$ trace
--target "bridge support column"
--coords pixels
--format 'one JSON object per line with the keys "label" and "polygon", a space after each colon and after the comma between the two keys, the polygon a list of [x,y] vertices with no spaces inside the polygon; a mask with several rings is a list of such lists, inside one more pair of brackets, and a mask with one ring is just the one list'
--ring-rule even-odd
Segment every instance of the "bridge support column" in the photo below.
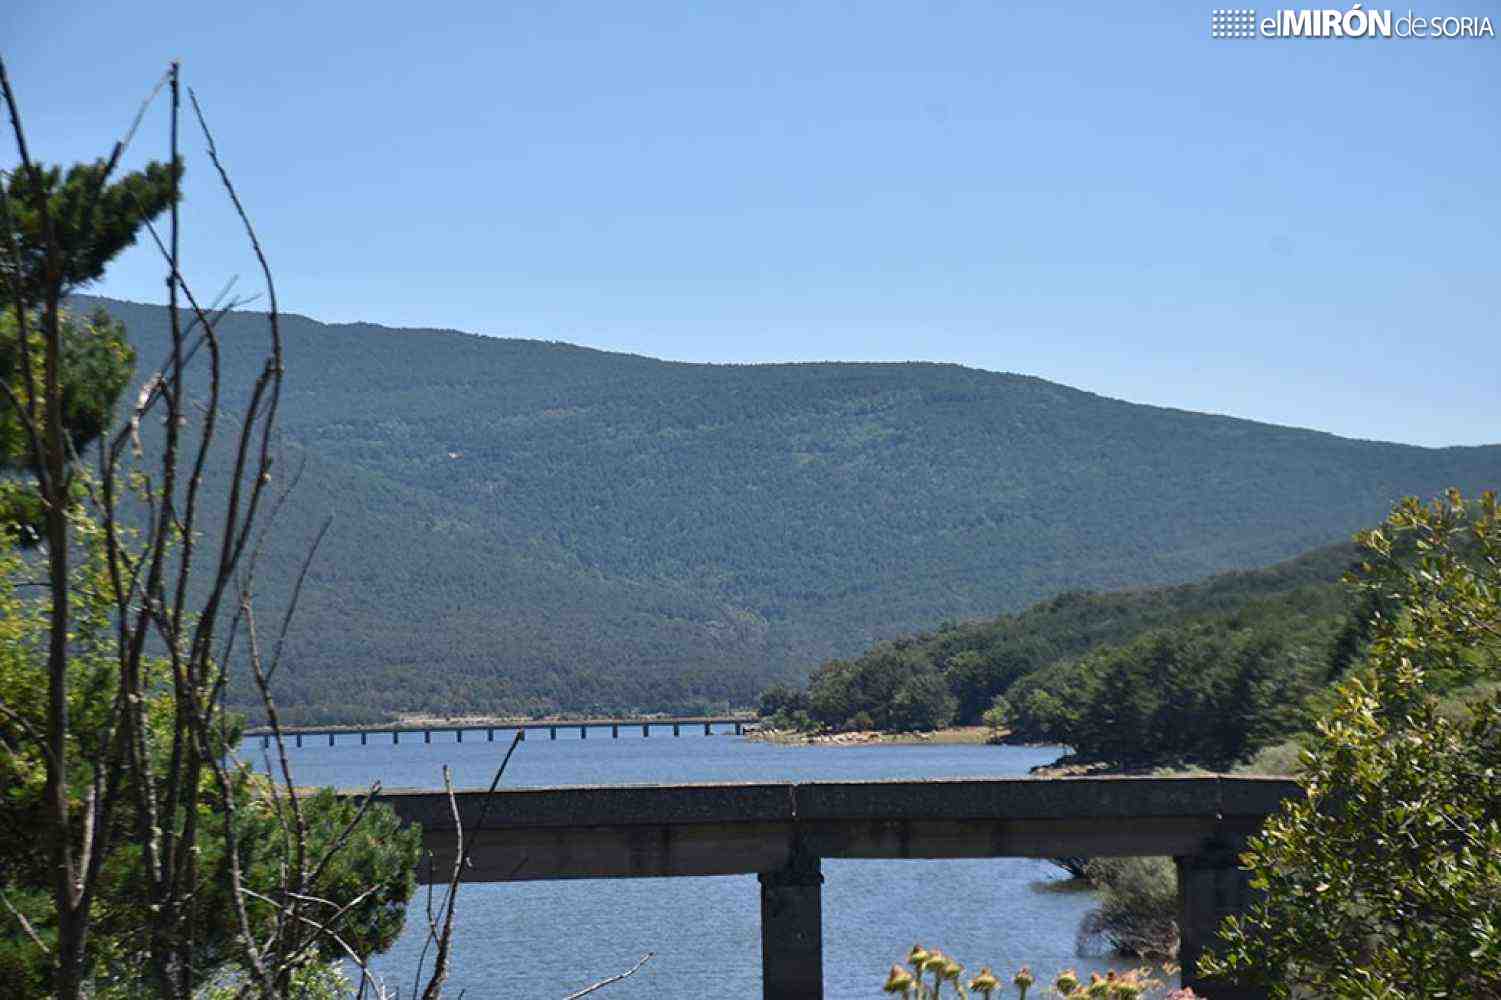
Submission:
{"label": "bridge support column", "polygon": [[360,734],[360,741],[362,746],[367,745],[368,733],[362,730]]}
{"label": "bridge support column", "polygon": [[555,740],[557,739],[557,727],[552,725],[549,729],[550,739]]}
{"label": "bridge support column", "polygon": [[263,749],[269,747],[269,736],[264,735],[261,737],[262,741],[261,745]]}
{"label": "bridge support column", "polygon": [[707,736],[712,735],[712,724],[705,722],[704,725],[704,735]]}
{"label": "bridge support column", "polygon": [[649,737],[649,724],[643,724],[641,728],[643,737]]}
{"label": "bridge support column", "polygon": [[487,742],[494,742],[494,728],[487,728]]}
{"label": "bridge support column", "polygon": [[303,743],[303,736],[300,732],[295,735],[295,743],[296,747],[302,747]]}
{"label": "bridge support column", "polygon": [[619,724],[611,724],[612,738],[619,738]]}
{"label": "bridge support column", "polygon": [[1237,857],[1244,849],[1243,839],[1211,840],[1198,854],[1176,857],[1180,938],[1179,960],[1183,985],[1217,1000],[1266,1000],[1268,993],[1264,988],[1243,986],[1204,978],[1197,973],[1198,958],[1214,941],[1218,927],[1225,916],[1239,914],[1247,909],[1255,894],[1248,884],[1248,873],[1239,869]]}
{"label": "bridge support column", "polygon": [[582,740],[587,739],[587,727],[582,725],[579,727],[580,739]]}
{"label": "bridge support column", "polygon": [[424,730],[423,734],[424,736],[424,744],[431,744],[431,730]]}
{"label": "bridge support column", "polygon": [[673,727],[673,733],[674,737],[680,736],[680,724],[674,722]]}
{"label": "bridge support column", "polygon": [[456,743],[463,743],[463,730],[461,729],[456,730]]}
{"label": "bridge support column", "polygon": [[743,735],[743,723],[737,721],[735,724],[735,735],[739,736]]}
{"label": "bridge support column", "polygon": [[335,733],[331,731],[328,735],[329,746],[335,746]]}
{"label": "bridge support column", "polygon": [[392,732],[393,744],[399,744],[399,730],[393,730]]}
{"label": "bridge support column", "polygon": [[758,874],[761,890],[761,933],[763,1000],[823,1000],[821,916],[821,886],[823,881],[819,858],[798,851],[784,869]]}

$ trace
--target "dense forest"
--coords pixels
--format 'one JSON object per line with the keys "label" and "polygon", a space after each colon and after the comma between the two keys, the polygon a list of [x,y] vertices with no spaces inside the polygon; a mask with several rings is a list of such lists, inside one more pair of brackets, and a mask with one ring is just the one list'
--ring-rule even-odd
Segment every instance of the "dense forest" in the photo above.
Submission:
{"label": "dense forest", "polygon": [[774,725],[834,729],[920,729],[985,721],[1009,729],[1011,740],[1066,743],[1083,758],[1127,764],[1194,763],[1223,767],[1306,725],[1310,698],[1343,672],[1358,654],[1370,608],[1355,604],[1340,578],[1358,559],[1353,544],[1323,548],[1266,570],[1224,573],[1195,584],[1107,593],[1065,593],[1016,614],[958,624],[881,643],[857,658],[825,662],[811,674],[806,691],[778,683],[762,693],[761,711]]}
{"label": "dense forest", "polygon": [[[986,724],[1004,742],[1045,742],[1070,746],[1075,763],[1134,768],[1200,766],[1220,770],[1234,768],[1272,746],[1285,758],[1295,747],[1278,745],[1306,731],[1330,708],[1334,685],[1362,661],[1377,616],[1397,618],[1404,609],[1370,588],[1358,587],[1368,556],[1351,543],[1322,548],[1265,570],[1223,573],[1194,584],[1106,593],[1066,593],[1014,614],[942,627],[878,643],[856,658],[828,660],[813,670],[805,686],[773,683],[760,695],[759,712],[772,728],[808,731],[929,730],[955,724]],[[1431,670],[1425,685],[1455,710],[1491,690],[1484,684],[1471,691],[1442,672]],[[1398,563],[1413,563],[1420,554],[1410,546],[1393,549]]]}
{"label": "dense forest", "polygon": [[[1177,583],[1290,558],[1375,521],[1399,495],[1494,484],[1501,447],[1430,449],[1337,438],[1327,434],[1115,401],[1030,377],[931,364],[694,365],[559,344],[359,324],[335,325],[283,316],[288,374],[280,418],[283,481],[298,480],[259,561],[257,601],[279,614],[310,540],[329,514],[334,521],[311,568],[277,687],[287,721],[380,719],[405,710],[443,713],[676,711],[751,704],[766,683],[804,676],[810,666],[940,622],[990,617],[1063,592]],[[126,324],[144,374],[166,353],[163,308],[84,297],[79,307],[101,304]],[[265,317],[245,311],[221,321],[227,386],[247,385]],[[969,717],[991,694],[991,680],[957,689],[955,710]]]}

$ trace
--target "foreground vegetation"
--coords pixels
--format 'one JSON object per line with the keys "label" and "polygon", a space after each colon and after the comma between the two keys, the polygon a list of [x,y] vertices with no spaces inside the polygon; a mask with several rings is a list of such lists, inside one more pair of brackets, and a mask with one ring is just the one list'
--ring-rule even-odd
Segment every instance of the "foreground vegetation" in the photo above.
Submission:
{"label": "foreground vegetation", "polygon": [[[905,962],[892,965],[882,989],[886,994],[898,994],[909,1000],[938,1000],[945,996],[963,998],[973,994],[988,1000],[1009,995],[1014,988],[1018,1000],[1024,1000],[1038,981],[1029,967],[1023,966],[1007,981],[999,977],[987,966],[971,977],[965,975],[965,966],[939,950],[929,951],[918,944],[909,951]],[[1072,969],[1064,970],[1038,989],[1068,1000],[1095,998],[1102,1000],[1137,1000],[1162,984],[1162,980],[1153,977],[1151,969],[1143,967],[1118,974],[1112,970],[1105,975],[1095,974],[1086,982]],[[1165,1000],[1195,1000],[1194,991],[1186,989],[1173,991]]]}
{"label": "foreground vegetation", "polygon": [[[159,95],[171,105],[168,157],[137,172],[116,174],[134,125],[106,158],[64,169],[32,160],[15,94],[0,59],[0,94],[21,164],[0,178],[0,912],[0,989],[7,998],[225,1000],[347,996],[343,962],[358,968],[397,937],[413,887],[421,833],[400,828],[388,807],[298,787],[282,750],[276,777],[257,774],[232,756],[242,721],[223,706],[231,666],[254,678],[266,716],[276,721],[268,680],[283,664],[284,644],[254,604],[257,553],[271,526],[263,515],[286,484],[272,449],[284,367],[270,272],[261,258],[271,310],[260,344],[260,367],[236,407],[228,406],[213,312],[202,307],[181,270],[178,141],[183,96],[175,63],[148,97],[136,125]],[[173,308],[167,317],[171,350],[129,404],[121,404],[136,361],[122,326],[104,312],[81,317],[63,306],[69,292],[101,275],[112,258],[148,229],[161,254]],[[258,257],[260,244],[222,165],[195,97],[190,97],[201,137]],[[450,936],[447,920],[432,932],[437,949],[424,1000],[441,993]],[[222,492],[209,492],[199,474],[212,453],[228,464]],[[196,392],[184,376],[195,358],[207,373]],[[141,427],[161,427],[147,447]]]}
{"label": "foreground vegetation", "polygon": [[[1501,692],[1474,686],[1501,678],[1501,515],[1494,492],[1469,505],[1456,491],[1426,507],[1411,499],[1398,507],[1383,527],[1362,537],[1367,557],[1354,583],[1384,609],[1372,617],[1367,658],[1335,690],[1332,709],[1319,719],[1297,772],[1307,797],[1286,803],[1253,839],[1243,861],[1261,895],[1243,917],[1226,921],[1219,950],[1204,963],[1206,972],[1266,984],[1274,997],[1314,996],[1335,998],[1490,997],[1501,995]],[[1454,716],[1444,711],[1438,693],[1466,689],[1475,694]]]}

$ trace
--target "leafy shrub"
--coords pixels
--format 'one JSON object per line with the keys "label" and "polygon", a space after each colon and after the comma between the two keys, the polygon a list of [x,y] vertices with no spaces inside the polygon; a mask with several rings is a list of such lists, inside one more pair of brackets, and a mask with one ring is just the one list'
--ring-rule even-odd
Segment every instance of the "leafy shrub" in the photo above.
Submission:
{"label": "leafy shrub", "polygon": [[[1389,998],[1501,996],[1501,697],[1493,691],[1449,717],[1433,691],[1494,678],[1501,672],[1501,516],[1493,493],[1471,506],[1453,491],[1429,507],[1410,499],[1396,507],[1384,528],[1362,537],[1369,556],[1354,583],[1401,609],[1373,616],[1366,666],[1339,686],[1336,707],[1318,728],[1298,776],[1306,794],[1269,819],[1242,859],[1262,895],[1243,916],[1225,921],[1219,951],[1203,958],[1202,973],[1267,984],[1273,997]],[[1405,541],[1419,553],[1415,562],[1393,556]]]}
{"label": "leafy shrub", "polygon": [[1083,917],[1078,933],[1081,950],[1091,942],[1102,939],[1118,954],[1135,957],[1169,959],[1177,955],[1178,944],[1176,871],[1170,859],[1158,857],[1095,858],[1085,865],[1084,874],[1100,891],[1100,904]]}

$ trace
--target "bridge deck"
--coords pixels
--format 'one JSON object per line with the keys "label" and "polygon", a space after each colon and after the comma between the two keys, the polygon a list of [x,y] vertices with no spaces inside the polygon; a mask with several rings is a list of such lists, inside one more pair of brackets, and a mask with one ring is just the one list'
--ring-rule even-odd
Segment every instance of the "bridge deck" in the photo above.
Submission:
{"label": "bridge deck", "polygon": [[[1025,856],[1180,855],[1194,853],[1205,838],[1248,834],[1297,787],[1287,779],[1215,776],[1180,778],[1096,777],[1074,778],[596,786],[497,790],[481,829],[474,829],[485,806],[485,791],[456,792],[459,811],[471,841],[471,882],[603,877],[649,877],[764,873],[785,867],[795,850],[826,858],[939,858]],[[451,856],[454,824],[447,798],[440,790],[387,790],[379,795],[406,821],[422,825],[428,846],[438,857]]]}
{"label": "bridge deck", "polygon": [[[408,734],[457,733],[461,740],[464,733],[527,732],[609,728],[615,730],[643,727],[653,728],[707,726],[734,726],[737,734],[747,725],[756,722],[755,716],[741,715],[710,716],[611,718],[424,723],[395,723],[371,725],[333,725],[281,726],[283,736],[297,738],[324,735],[332,737],[341,735]],[[267,739],[273,731],[267,726],[247,727],[243,736]]]}

